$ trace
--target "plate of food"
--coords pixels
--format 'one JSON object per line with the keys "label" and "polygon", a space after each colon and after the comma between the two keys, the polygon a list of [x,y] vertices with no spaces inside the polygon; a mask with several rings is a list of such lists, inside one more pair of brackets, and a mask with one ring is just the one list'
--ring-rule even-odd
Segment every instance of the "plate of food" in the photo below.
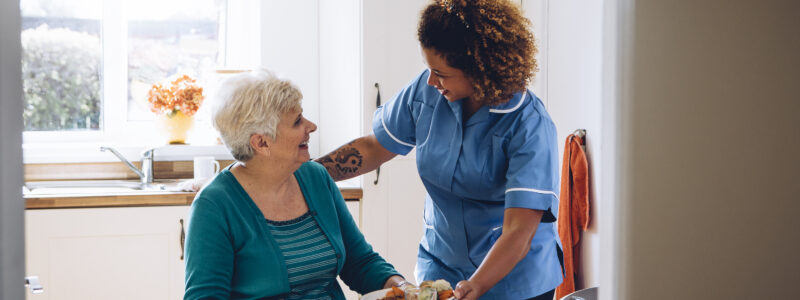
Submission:
{"label": "plate of food", "polygon": [[371,292],[362,296],[360,300],[397,300],[401,299],[408,300],[444,300],[455,299],[452,288],[448,282],[442,279],[434,281],[423,281],[419,287],[408,284],[401,287],[395,287]]}

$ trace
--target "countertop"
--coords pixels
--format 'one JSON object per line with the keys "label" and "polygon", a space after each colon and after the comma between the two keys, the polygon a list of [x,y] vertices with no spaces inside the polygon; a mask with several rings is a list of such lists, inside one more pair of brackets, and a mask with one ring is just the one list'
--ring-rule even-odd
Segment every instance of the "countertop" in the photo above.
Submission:
{"label": "countertop", "polygon": [[[196,192],[184,192],[177,188],[179,184],[191,179],[193,175],[193,161],[155,161],[153,168],[154,175],[158,184],[164,187],[164,190],[154,189],[145,190],[125,189],[101,189],[81,188],[92,182],[99,183],[116,182],[128,186],[139,186],[138,177],[126,166],[119,162],[97,163],[90,162],[80,163],[61,163],[25,164],[26,187],[23,193],[26,209],[82,208],[101,207],[167,206],[190,205],[195,197]],[[337,182],[344,199],[348,201],[359,201],[363,195],[359,179],[353,179]],[[67,189],[51,189],[45,192],[31,191],[32,185],[47,186],[56,183]],[[222,166],[232,164],[232,160],[219,160]],[[140,163],[134,162],[137,167]]]}
{"label": "countertop", "polygon": [[[42,194],[24,195],[25,205],[25,209],[83,208],[102,207],[125,207],[148,206],[163,206],[190,205],[195,197],[196,192],[160,191],[141,191],[137,192],[93,194],[89,193],[56,194],[40,195]],[[345,184],[341,184],[339,187],[345,201],[359,201],[362,197],[363,193],[361,188]]]}

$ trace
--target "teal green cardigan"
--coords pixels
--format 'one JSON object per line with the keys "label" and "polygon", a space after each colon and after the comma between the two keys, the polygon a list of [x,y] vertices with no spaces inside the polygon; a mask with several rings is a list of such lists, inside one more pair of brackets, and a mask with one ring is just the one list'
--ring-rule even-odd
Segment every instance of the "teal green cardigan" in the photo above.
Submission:
{"label": "teal green cardigan", "polygon": [[[227,167],[198,193],[192,205],[187,231],[185,252],[186,266],[184,299],[244,299],[281,298],[286,296],[290,290],[288,275],[281,251],[270,233],[264,216]],[[314,162],[306,162],[294,173],[310,210],[313,216],[332,245],[338,259],[337,272],[342,281],[353,290],[362,294],[383,288],[386,279],[399,273],[375,252],[359,230],[348,210],[337,186],[322,166]],[[334,282],[330,294],[335,299],[345,299],[339,283]]]}

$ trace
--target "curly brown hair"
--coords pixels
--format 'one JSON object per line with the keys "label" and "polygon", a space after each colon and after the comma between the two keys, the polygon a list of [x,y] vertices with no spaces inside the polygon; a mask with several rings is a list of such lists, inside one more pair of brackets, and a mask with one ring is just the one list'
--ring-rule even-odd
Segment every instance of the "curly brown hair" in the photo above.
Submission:
{"label": "curly brown hair", "polygon": [[530,27],[530,21],[523,16],[520,7],[508,0],[433,0],[422,12],[418,28],[418,38],[422,47],[433,50],[444,58],[449,66],[462,70],[467,78],[472,80],[475,91],[473,99],[483,104],[494,105],[505,103],[510,100],[514,92],[523,91],[537,70],[537,64],[535,57],[537,50]]}

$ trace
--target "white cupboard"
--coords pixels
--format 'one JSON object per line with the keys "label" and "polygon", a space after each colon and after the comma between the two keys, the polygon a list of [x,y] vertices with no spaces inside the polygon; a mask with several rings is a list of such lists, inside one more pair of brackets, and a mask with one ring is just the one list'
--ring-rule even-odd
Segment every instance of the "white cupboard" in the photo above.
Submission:
{"label": "white cupboard", "polygon": [[184,264],[181,238],[189,206],[163,206],[159,207],[141,207],[27,210],[25,214],[26,274],[38,275],[45,292],[35,295],[28,293],[26,298],[31,300],[50,299],[56,300],[85,299],[182,299],[184,287]]}
{"label": "white cupboard", "polygon": [[[144,299],[182,299],[184,290],[184,268],[182,239],[190,206],[157,206],[153,207],[139,207],[26,210],[25,215],[26,274],[38,276],[45,292],[35,295],[27,291],[26,300]],[[357,224],[360,224],[359,201],[348,201],[347,205]],[[343,285],[348,300],[358,299],[358,294],[349,290]]]}

